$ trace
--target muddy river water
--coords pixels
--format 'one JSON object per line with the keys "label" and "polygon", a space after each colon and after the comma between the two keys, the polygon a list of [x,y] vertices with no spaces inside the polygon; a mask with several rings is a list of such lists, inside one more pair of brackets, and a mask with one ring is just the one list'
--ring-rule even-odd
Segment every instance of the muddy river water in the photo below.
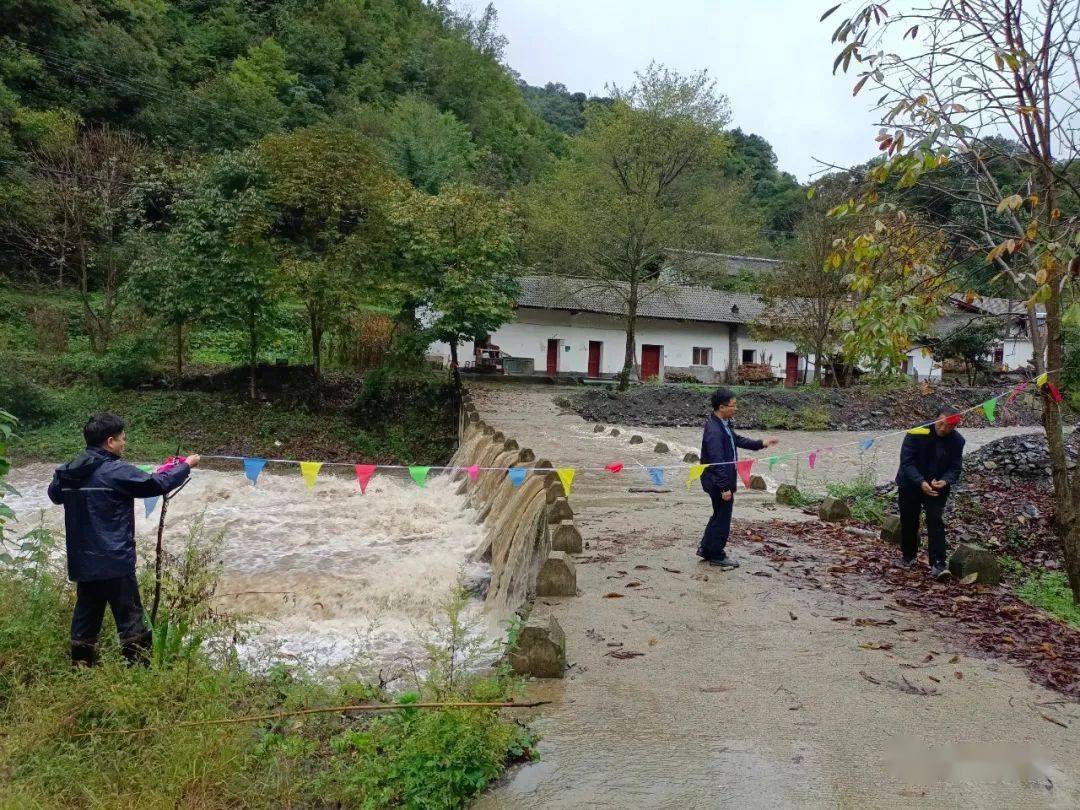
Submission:
{"label": "muddy river water", "polygon": [[[467,561],[469,552],[481,544],[483,528],[449,479],[433,477],[423,490],[411,482],[387,475],[376,476],[362,496],[354,479],[321,473],[314,490],[309,492],[299,475],[263,473],[254,487],[239,469],[223,471],[199,469],[168,508],[166,544],[173,552],[179,550],[193,521],[205,511],[205,533],[224,532],[221,559],[223,576],[218,588],[217,607],[258,620],[243,652],[260,661],[283,659],[317,667],[361,660],[380,666],[418,651],[419,641],[441,617],[441,606],[456,582],[480,585],[488,575],[486,564]],[[53,467],[39,464],[13,470],[9,481],[21,494],[8,499],[24,528],[32,527],[42,514],[46,524],[62,528],[63,510],[49,502],[45,492]],[[136,504],[136,529],[140,544],[140,562],[150,560],[161,506],[147,519],[141,502]],[[478,632],[495,633],[499,626],[476,599],[467,610]]]}

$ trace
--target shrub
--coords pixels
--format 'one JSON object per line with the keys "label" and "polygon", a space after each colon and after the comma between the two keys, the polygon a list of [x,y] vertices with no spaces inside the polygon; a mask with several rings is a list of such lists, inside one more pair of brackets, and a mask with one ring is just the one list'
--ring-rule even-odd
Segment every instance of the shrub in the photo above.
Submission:
{"label": "shrub", "polygon": [[788,409],[777,406],[770,405],[762,408],[759,413],[759,419],[761,424],[764,429],[791,429],[794,420],[794,416]]}
{"label": "shrub", "polygon": [[872,479],[864,474],[849,482],[835,482],[827,485],[827,492],[831,497],[844,500],[849,504],[853,518],[860,522],[878,525],[882,523],[888,503],[887,499],[878,494]]}
{"label": "shrub", "polygon": [[154,381],[158,376],[159,345],[154,335],[144,333],[123,335],[116,339],[105,354],[100,356],[87,352],[69,355],[63,359],[63,365],[68,372],[98,382],[113,390],[134,389]]}
{"label": "shrub", "polygon": [[35,382],[15,363],[13,358],[0,355],[0,408],[8,411],[26,425],[32,426],[48,420],[55,413],[55,408],[46,390]]}
{"label": "shrub", "polygon": [[1016,594],[1026,602],[1047,612],[1067,622],[1075,627],[1080,628],[1080,607],[1073,600],[1066,576],[1063,572],[1033,571],[1016,590]]}
{"label": "shrub", "polygon": [[829,411],[825,407],[810,406],[806,406],[799,409],[795,417],[794,423],[800,429],[810,431],[819,431],[827,429],[830,423]]}

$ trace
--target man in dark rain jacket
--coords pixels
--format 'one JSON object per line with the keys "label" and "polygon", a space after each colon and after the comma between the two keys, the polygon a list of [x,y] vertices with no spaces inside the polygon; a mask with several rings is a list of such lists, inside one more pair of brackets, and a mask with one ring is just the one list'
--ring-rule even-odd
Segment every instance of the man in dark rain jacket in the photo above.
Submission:
{"label": "man in dark rain jacket", "polygon": [[905,437],[901,449],[899,469],[896,478],[901,529],[902,566],[910,568],[914,566],[919,546],[920,513],[925,511],[931,574],[938,579],[947,579],[950,575],[946,563],[947,548],[943,515],[948,496],[959,480],[962,470],[962,457],[965,440],[955,429],[961,420],[958,414],[950,409],[943,409],[931,426],[912,429]]}
{"label": "man in dark rain jacket", "polygon": [[736,434],[729,421],[737,410],[736,398],[730,390],[718,389],[711,397],[713,412],[704,428],[700,462],[709,465],[701,476],[702,487],[711,498],[713,510],[697,552],[698,556],[712,565],[724,568],[736,568],[740,565],[726,550],[736,490],[738,448],[756,451],[778,444],[776,438],[763,441],[750,439]]}
{"label": "man in dark rain jacket", "polygon": [[179,487],[200,460],[196,454],[166,472],[151,475],[120,459],[126,443],[124,420],[114,414],[102,413],[91,418],[83,428],[87,448],[77,459],[56,469],[47,494],[54,503],[64,505],[68,576],[76,584],[77,596],[71,626],[71,655],[74,665],[93,665],[96,661],[96,648],[106,605],[110,607],[116,623],[124,657],[130,662],[146,661],[152,638],[144,619],[136,575],[134,499],[161,496]]}

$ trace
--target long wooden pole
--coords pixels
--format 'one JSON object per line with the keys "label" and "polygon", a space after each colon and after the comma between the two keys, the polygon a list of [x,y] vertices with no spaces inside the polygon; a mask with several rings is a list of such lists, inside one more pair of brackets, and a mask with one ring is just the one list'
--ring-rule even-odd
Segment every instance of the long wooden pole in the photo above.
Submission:
{"label": "long wooden pole", "polygon": [[475,702],[445,703],[437,702],[402,704],[359,705],[322,708],[311,708],[260,715],[202,721],[187,721],[161,726],[151,726],[139,728],[92,730],[71,735],[76,738],[98,735],[128,735],[188,727],[234,724],[277,719],[294,716],[333,713],[395,711],[410,709],[453,709],[476,708],[533,708],[549,704],[553,701],[534,701],[525,703],[513,702]]}

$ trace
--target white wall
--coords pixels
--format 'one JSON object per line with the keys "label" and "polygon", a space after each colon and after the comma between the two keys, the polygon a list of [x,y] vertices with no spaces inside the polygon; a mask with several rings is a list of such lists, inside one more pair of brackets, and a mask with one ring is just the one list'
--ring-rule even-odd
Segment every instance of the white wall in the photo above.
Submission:
{"label": "white wall", "polygon": [[[751,349],[755,350],[754,363],[770,362],[775,377],[781,378],[785,376],[787,353],[796,351],[794,342],[778,340],[767,341],[750,338],[748,328],[744,325],[740,325],[738,335],[739,363],[744,351]],[[807,358],[799,357],[799,373],[808,368],[812,371],[813,363],[807,364]]]}
{"label": "white wall", "polygon": [[[601,374],[614,375],[622,370],[625,347],[625,334],[620,318],[592,313],[573,313],[551,310],[520,309],[517,321],[506,324],[491,336],[491,342],[513,357],[533,357],[537,372],[544,373],[547,365],[547,340],[561,339],[558,371],[569,373],[588,373],[588,347],[590,341],[602,341]],[[640,318],[636,337],[637,359],[640,364],[642,345],[658,345],[663,346],[661,368],[688,368],[693,366],[693,348],[702,346],[711,350],[711,368],[721,373],[728,367],[728,325]],[[783,376],[786,353],[795,349],[793,344],[781,341],[752,341],[746,335],[745,327],[740,327],[740,353],[743,346],[773,355],[773,366],[778,376]],[[459,360],[463,363],[473,358],[472,343],[459,347]],[[449,358],[449,347],[445,344],[433,344],[428,353]]]}

